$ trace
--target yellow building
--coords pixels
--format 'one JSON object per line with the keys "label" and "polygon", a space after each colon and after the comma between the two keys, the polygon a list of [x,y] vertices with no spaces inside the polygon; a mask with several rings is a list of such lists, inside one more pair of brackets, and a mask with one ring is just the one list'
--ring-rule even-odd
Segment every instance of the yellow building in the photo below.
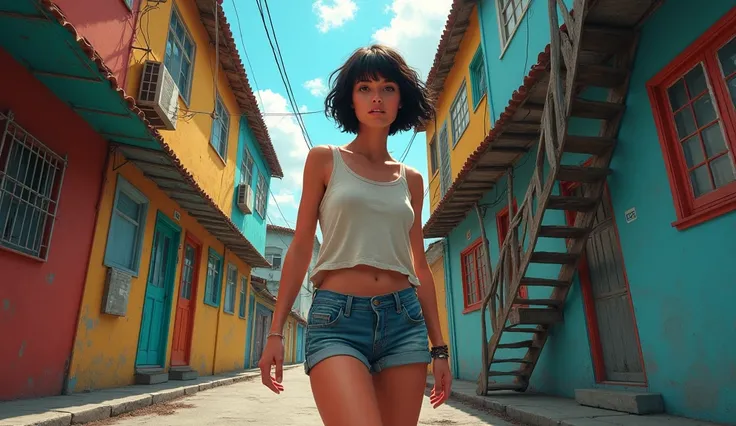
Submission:
{"label": "yellow building", "polygon": [[[127,104],[146,120],[139,136],[107,134],[114,146],[105,175],[67,385],[66,393],[140,383],[156,383],[172,379],[182,380],[245,368],[251,268],[270,266],[263,254],[265,243],[265,213],[271,176],[282,176],[281,168],[249,85],[223,11],[219,3],[216,22],[212,11],[204,8],[215,3],[190,0],[176,0],[154,4],[142,3],[126,90],[136,100]],[[237,213],[239,219],[246,215],[252,230],[232,222]],[[250,191],[242,198],[235,190],[250,184]],[[213,46],[216,39],[220,47],[217,56]],[[249,150],[245,139],[254,137]]]}
{"label": "yellow building", "polygon": [[[491,129],[486,92],[487,75],[484,64],[477,8],[472,3],[455,2],[452,8],[461,8],[455,21],[464,23],[464,34],[459,37],[442,36],[435,60],[435,66],[430,70],[427,81],[428,88],[439,95],[436,102],[436,120],[430,121],[420,129],[426,131],[426,137],[429,178],[430,215],[435,208],[462,168],[469,155],[473,153]],[[454,28],[453,33],[459,32],[459,28]]]}
{"label": "yellow building", "polygon": [[[259,360],[266,343],[267,335],[270,329],[273,313],[275,309],[276,297],[268,291],[265,279],[251,275],[253,307],[252,321],[249,325],[248,342],[247,367],[256,368]],[[284,339],[284,365],[292,364],[303,361],[298,358],[299,349],[298,345],[303,344],[302,340],[298,338],[298,325],[306,326],[306,321],[296,313],[292,311],[287,319],[283,329]]]}
{"label": "yellow building", "polygon": [[[428,262],[431,269],[435,286],[435,290],[439,316],[441,332],[444,339],[450,349],[450,353],[452,356],[452,347],[449,341],[450,336],[448,320],[447,304],[445,284],[445,275],[443,249],[443,240],[438,240],[429,245],[425,253]],[[430,363],[429,370],[432,373],[432,366]]]}

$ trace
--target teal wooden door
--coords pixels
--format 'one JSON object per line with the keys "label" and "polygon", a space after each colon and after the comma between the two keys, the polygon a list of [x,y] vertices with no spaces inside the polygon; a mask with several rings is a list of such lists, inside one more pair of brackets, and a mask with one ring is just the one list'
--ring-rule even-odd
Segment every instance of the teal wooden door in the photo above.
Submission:
{"label": "teal wooden door", "polygon": [[179,244],[180,228],[159,212],[156,221],[148,275],[145,296],[136,362],[136,366],[164,366],[168,337],[171,304]]}

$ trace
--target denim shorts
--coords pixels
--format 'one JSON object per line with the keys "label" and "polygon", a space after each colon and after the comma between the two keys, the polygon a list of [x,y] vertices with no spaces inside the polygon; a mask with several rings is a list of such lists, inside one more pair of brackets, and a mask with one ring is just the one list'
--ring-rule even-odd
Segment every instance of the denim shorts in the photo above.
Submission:
{"label": "denim shorts", "polygon": [[325,290],[315,290],[313,301],[307,318],[305,371],[307,375],[316,364],[330,357],[344,355],[353,357],[364,363],[371,374],[377,373],[387,368],[408,364],[421,363],[427,364],[431,363],[427,329],[418,297],[414,288],[409,288],[398,292],[372,297],[358,297]]}

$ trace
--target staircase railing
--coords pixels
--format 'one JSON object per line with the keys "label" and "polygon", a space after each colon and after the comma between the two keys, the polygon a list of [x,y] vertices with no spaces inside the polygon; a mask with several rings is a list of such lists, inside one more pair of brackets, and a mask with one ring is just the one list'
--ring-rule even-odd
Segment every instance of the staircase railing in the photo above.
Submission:
{"label": "staircase railing", "polygon": [[[497,266],[493,273],[490,287],[484,296],[481,309],[481,330],[483,342],[482,353],[483,369],[479,378],[479,393],[485,393],[488,386],[488,373],[493,354],[509,316],[538,239],[543,217],[560,168],[567,131],[567,123],[572,108],[575,82],[583,23],[590,0],[575,0],[574,5],[575,19],[562,0],[548,0],[549,23],[551,36],[549,85],[543,111],[541,129],[532,177],[522,202],[515,212],[510,211],[509,227],[500,251]],[[507,176],[509,207],[513,207],[513,170],[511,167]],[[490,341],[487,333],[486,310],[490,312],[490,321],[493,333]],[[565,25],[561,30],[558,18],[558,9]],[[565,68],[564,81],[561,67],[564,62]]]}

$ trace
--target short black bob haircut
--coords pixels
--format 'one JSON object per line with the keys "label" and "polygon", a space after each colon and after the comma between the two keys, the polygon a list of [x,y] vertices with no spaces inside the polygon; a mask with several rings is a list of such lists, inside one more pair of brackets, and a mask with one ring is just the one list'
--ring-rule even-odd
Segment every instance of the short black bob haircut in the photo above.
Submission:
{"label": "short black bob haircut", "polygon": [[390,126],[389,135],[393,135],[400,131],[406,131],[419,126],[433,117],[434,113],[433,104],[425,84],[421,81],[417,72],[409,66],[398,52],[390,47],[375,44],[370,46],[357,49],[342,66],[332,73],[329,80],[331,89],[325,100],[325,115],[334,119],[343,132],[357,134],[359,129],[359,122],[352,106],[352,95],[355,83],[359,81],[379,80],[379,76],[398,85],[401,99],[401,106],[394,121]]}

